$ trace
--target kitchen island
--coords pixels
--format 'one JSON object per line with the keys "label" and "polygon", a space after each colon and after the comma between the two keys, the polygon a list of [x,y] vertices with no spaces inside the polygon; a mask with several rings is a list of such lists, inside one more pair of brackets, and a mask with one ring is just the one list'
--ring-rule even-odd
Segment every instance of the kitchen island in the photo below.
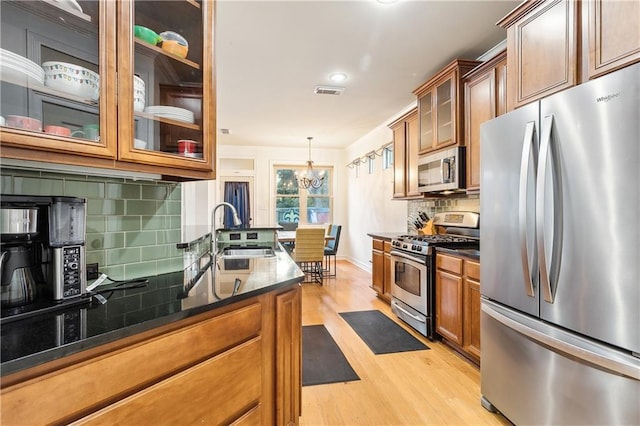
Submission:
{"label": "kitchen island", "polygon": [[2,325],[2,388],[1,401],[3,424],[88,423],[170,423],[177,424],[251,422],[273,424],[298,423],[300,402],[300,374],[301,320],[299,283],[304,275],[278,243],[269,257],[233,258],[216,257],[195,285],[185,287],[182,273],[168,274],[151,278],[145,287],[104,294],[109,300],[104,305],[94,302],[51,314],[44,318],[35,317]]}

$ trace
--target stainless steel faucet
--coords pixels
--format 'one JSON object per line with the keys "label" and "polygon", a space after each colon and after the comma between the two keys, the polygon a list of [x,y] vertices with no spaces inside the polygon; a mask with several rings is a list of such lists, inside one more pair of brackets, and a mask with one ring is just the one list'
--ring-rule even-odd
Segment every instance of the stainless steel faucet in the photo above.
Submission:
{"label": "stainless steel faucet", "polygon": [[237,211],[233,205],[227,202],[221,202],[213,208],[211,215],[212,239],[212,253],[217,254],[217,230],[215,227],[215,214],[218,208],[225,206],[231,209],[233,216],[233,222],[236,227],[242,224],[242,222],[239,217]]}

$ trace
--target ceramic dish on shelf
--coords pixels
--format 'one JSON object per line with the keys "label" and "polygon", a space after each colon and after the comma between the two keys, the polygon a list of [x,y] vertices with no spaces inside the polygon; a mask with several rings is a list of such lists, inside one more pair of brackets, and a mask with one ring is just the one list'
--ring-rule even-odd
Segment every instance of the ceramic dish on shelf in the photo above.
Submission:
{"label": "ceramic dish on shelf", "polygon": [[176,41],[171,40],[167,40],[162,42],[161,48],[168,53],[169,53],[184,59],[188,53],[188,47],[180,44]]}
{"label": "ceramic dish on shelf", "polygon": [[62,8],[65,8],[78,11],[78,12],[83,13],[83,10],[76,0],[53,0],[54,2],[59,4]]}
{"label": "ceramic dish on shelf", "polygon": [[136,75],[133,76],[134,86],[133,94],[134,100],[134,111],[139,112],[143,112],[145,106],[146,100],[145,102],[146,97],[145,86],[144,80]]}
{"label": "ceramic dish on shelf", "polygon": [[193,112],[186,109],[176,107],[166,106],[147,106],[144,111],[151,114],[161,117],[192,123],[194,122],[194,116]]}
{"label": "ceramic dish on shelf", "polygon": [[145,90],[145,83],[143,79],[136,75],[134,75],[133,78],[134,89],[140,90],[143,91]]}
{"label": "ceramic dish on shelf", "polygon": [[99,99],[99,75],[92,71],[81,66],[64,62],[54,61],[43,62],[42,66],[45,72],[45,85],[59,91],[87,99],[95,101]]}
{"label": "ceramic dish on shelf", "polygon": [[139,97],[135,96],[134,98],[133,105],[134,111],[138,112],[142,112],[144,111],[145,101],[144,97]]}
{"label": "ceramic dish on shelf", "polygon": [[137,139],[134,139],[134,148],[139,149],[147,149],[147,145],[148,145],[147,141],[146,141],[139,139],[135,138]]}
{"label": "ceramic dish on shelf", "polygon": [[181,35],[175,32],[171,31],[164,31],[158,35],[162,38],[162,43],[161,48],[169,53],[173,54],[182,58],[186,58],[188,51],[189,45],[187,40]]}
{"label": "ceramic dish on shelf", "polygon": [[18,82],[44,84],[45,74],[44,70],[36,63],[26,58],[5,49],[0,49],[0,75],[3,80],[18,80]]}
{"label": "ceramic dish on shelf", "polygon": [[8,115],[6,118],[6,126],[10,127],[41,132],[42,130],[42,124],[40,120],[33,118],[24,116],[14,115]]}

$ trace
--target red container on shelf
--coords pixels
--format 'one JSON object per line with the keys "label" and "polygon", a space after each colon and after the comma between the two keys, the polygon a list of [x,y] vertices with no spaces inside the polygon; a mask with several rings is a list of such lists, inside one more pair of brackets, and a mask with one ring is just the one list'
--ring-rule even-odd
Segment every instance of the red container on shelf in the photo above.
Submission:
{"label": "red container on shelf", "polygon": [[178,153],[182,155],[188,156],[192,156],[195,154],[197,142],[192,140],[188,140],[182,139],[184,140],[178,140]]}

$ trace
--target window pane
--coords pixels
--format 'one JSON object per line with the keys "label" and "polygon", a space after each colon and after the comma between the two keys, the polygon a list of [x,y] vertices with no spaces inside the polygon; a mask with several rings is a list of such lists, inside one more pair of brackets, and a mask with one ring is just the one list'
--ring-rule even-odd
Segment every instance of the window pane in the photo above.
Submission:
{"label": "window pane", "polygon": [[295,197],[276,197],[276,223],[285,222],[299,222],[300,207],[299,206],[299,198]]}
{"label": "window pane", "polygon": [[314,171],[319,178],[324,178],[323,184],[318,188],[309,187],[307,191],[309,195],[329,195],[329,191],[330,183],[329,185],[330,176],[329,171],[325,169],[314,169]]}
{"label": "window pane", "polygon": [[328,223],[330,220],[330,199],[325,197],[316,197],[310,196],[307,200],[307,222],[310,223],[319,224]]}
{"label": "window pane", "polygon": [[276,193],[284,195],[293,195],[298,194],[298,189],[297,182],[295,178],[294,170],[288,169],[278,169],[276,172]]}
{"label": "window pane", "polygon": [[383,169],[387,169],[393,165],[393,151],[391,146],[384,148],[383,153]]}

